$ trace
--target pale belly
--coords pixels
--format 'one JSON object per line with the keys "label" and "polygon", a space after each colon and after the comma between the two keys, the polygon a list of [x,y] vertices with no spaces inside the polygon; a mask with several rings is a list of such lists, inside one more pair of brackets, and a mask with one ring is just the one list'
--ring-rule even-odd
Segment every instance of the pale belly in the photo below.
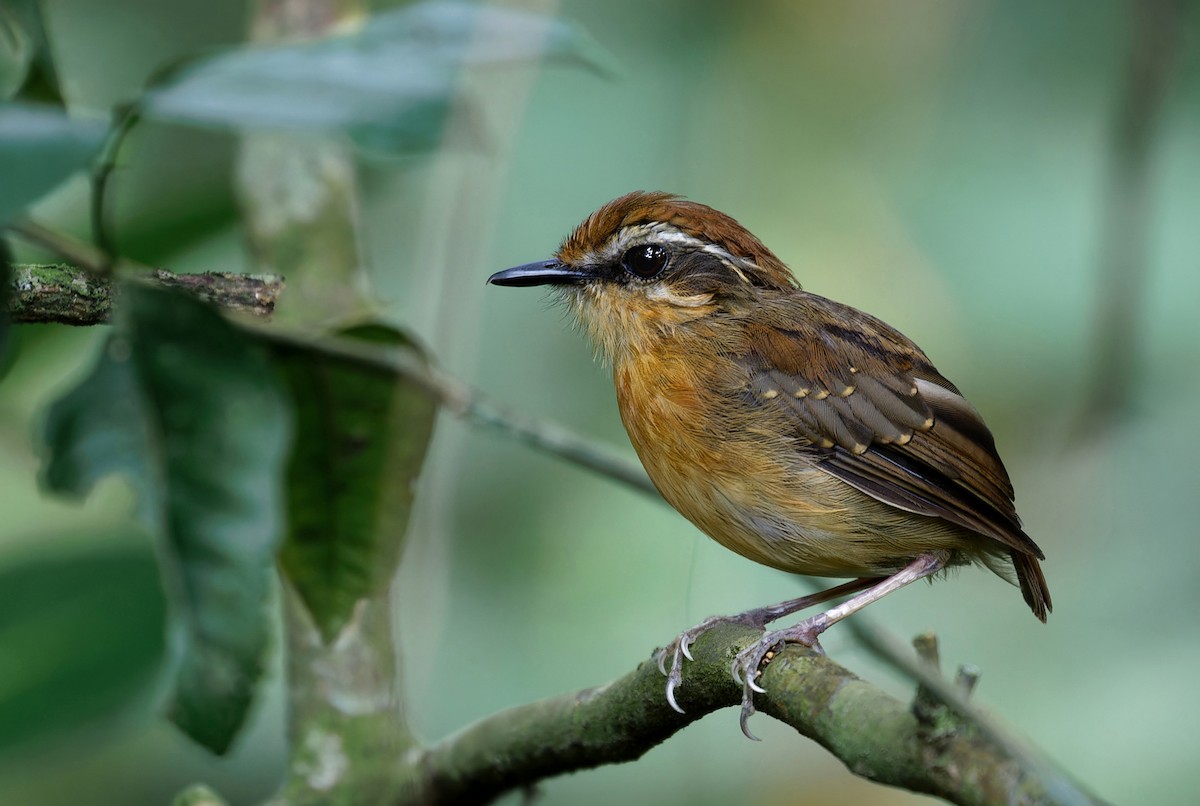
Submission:
{"label": "pale belly", "polygon": [[954,535],[914,534],[904,526],[904,516],[817,469],[795,471],[795,479],[782,496],[769,477],[759,487],[752,473],[730,487],[715,476],[652,470],[647,469],[667,501],[705,533],[725,547],[756,562],[793,573],[835,577],[858,577],[894,573],[921,552],[956,547],[960,543]]}

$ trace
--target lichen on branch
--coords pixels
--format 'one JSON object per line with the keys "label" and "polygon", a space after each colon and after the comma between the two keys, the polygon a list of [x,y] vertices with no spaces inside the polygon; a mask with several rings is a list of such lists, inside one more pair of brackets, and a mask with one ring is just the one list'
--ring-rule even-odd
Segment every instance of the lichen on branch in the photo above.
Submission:
{"label": "lichen on branch", "polygon": [[[109,320],[116,295],[112,281],[85,270],[62,264],[17,264],[13,270],[10,316],[13,323],[52,323],[82,326],[101,324]],[[176,274],[161,269],[144,274],[145,281],[156,286],[179,289],[228,311],[245,314],[262,319],[270,317],[284,285],[283,279],[275,276],[254,276],[226,273]]]}

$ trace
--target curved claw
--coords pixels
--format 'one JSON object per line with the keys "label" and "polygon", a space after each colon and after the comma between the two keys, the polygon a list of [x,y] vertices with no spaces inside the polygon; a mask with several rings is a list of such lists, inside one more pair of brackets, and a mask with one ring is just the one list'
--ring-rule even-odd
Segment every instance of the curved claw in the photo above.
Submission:
{"label": "curved claw", "polygon": [[752,733],[748,726],[748,720],[755,710],[752,704],[744,701],[739,719],[740,728],[744,735],[749,739],[753,741],[761,741],[761,739]]}
{"label": "curved claw", "polygon": [[[682,683],[682,667],[684,660],[695,661],[690,649],[696,639],[712,628],[723,623],[731,623],[754,627],[761,630],[765,622],[779,615],[772,609],[759,611],[752,611],[735,617],[713,617],[680,634],[671,644],[661,650],[655,658],[660,672],[668,678],[666,692],[668,704],[677,712],[683,714],[684,710],[678,703],[675,695]],[[753,693],[767,693],[754,679],[765,655],[781,639],[775,634],[775,641],[768,642],[762,640],[737,656],[731,665],[731,674],[736,684],[743,687],[744,692],[741,725],[743,733],[752,740],[760,740],[748,730],[747,719],[755,711],[752,701]],[[669,671],[667,667],[667,654],[672,656]]]}
{"label": "curved claw", "polygon": [[763,639],[758,643],[744,650],[735,657],[731,667],[733,678],[736,683],[759,693],[765,693],[765,689],[758,686],[755,679],[765,656],[772,650],[776,642],[768,643]]}
{"label": "curved claw", "polygon": [[675,696],[675,690],[676,686],[673,680],[668,682],[666,694],[668,702],[672,709],[681,714],[685,713],[684,709],[677,703]]}
{"label": "curved claw", "polygon": [[737,655],[732,663],[731,670],[735,682],[743,688],[743,698],[741,714],[739,720],[741,730],[746,737],[754,741],[761,741],[749,730],[748,723],[749,718],[756,710],[753,704],[754,693],[765,694],[766,690],[755,681],[764,658],[779,642],[778,640],[769,640],[775,636],[767,636]]}
{"label": "curved claw", "polygon": [[675,698],[675,692],[682,682],[682,664],[681,657],[677,644],[675,650],[672,654],[672,664],[668,673],[660,664],[660,668],[668,678],[666,689],[666,694],[667,700],[672,709],[681,714],[685,713]]}

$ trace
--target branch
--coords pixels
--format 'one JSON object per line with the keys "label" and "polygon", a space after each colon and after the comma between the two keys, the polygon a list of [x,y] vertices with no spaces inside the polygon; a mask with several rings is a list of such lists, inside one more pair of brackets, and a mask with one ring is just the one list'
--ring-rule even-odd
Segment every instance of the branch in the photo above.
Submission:
{"label": "branch", "polygon": [[952,683],[941,676],[938,668],[936,640],[931,638],[934,646],[930,650],[922,642],[923,635],[915,642],[920,661],[890,634],[859,614],[844,622],[844,628],[851,632],[861,645],[876,657],[919,684],[919,697],[929,697],[952,708],[964,718],[970,719],[978,730],[996,744],[1005,748],[1015,758],[1020,758],[1028,768],[1049,771],[1050,767],[1036,748],[1003,726],[992,716],[981,711],[969,702],[969,697],[978,681],[978,670],[966,671],[968,667],[959,670],[964,684]]}
{"label": "branch", "polygon": [[5,226],[12,235],[49,251],[72,265],[15,265],[9,316],[14,323],[54,323],[81,326],[100,324],[108,321],[114,301],[114,287],[110,279],[118,268],[123,275],[138,276],[153,284],[187,292],[226,310],[265,320],[270,318],[284,286],[283,278],[272,275],[253,276],[226,273],[176,274],[123,259],[115,263],[98,248],[67,233],[27,220]]}
{"label": "branch", "polygon": [[[730,664],[735,654],[761,636],[753,629],[733,625],[717,627],[696,641],[679,699],[687,714],[679,715],[666,704],[664,679],[653,660],[643,661],[636,670],[610,684],[525,705],[494,715],[421,752],[417,761],[421,779],[395,803],[487,802],[515,788],[529,786],[546,777],[635,759],[691,723],[716,710],[740,704],[742,691],[731,679]],[[909,707],[824,656],[791,644],[765,668],[761,683],[768,693],[756,696],[757,708],[824,746],[855,774],[877,782],[937,796],[957,804],[1092,804],[1098,802],[1052,771],[1031,769],[952,710]]]}
{"label": "branch", "polygon": [[[112,282],[91,272],[59,264],[29,264],[14,266],[10,315],[13,323],[53,323],[82,326],[106,323],[111,314],[115,294]],[[147,282],[160,286],[180,289],[232,312],[247,314],[264,319],[270,317],[284,284],[281,278],[270,276],[260,277],[223,273],[188,274],[178,275],[162,270],[152,270],[145,278]]]}

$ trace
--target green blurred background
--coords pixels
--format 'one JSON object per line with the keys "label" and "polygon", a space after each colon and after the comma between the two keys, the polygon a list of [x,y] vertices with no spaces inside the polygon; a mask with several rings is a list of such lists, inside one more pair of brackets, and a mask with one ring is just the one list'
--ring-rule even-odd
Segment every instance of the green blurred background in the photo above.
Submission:
{"label": "green blurred background", "polygon": [[[1079,426],[1095,354],[1112,137],[1131,44],[1131,5],[1117,2],[657,2],[510,3],[555,13],[580,24],[617,58],[617,76],[536,65],[464,75],[463,88],[483,112],[450,120],[446,148],[428,158],[360,163],[368,270],[385,315],[417,332],[445,368],[524,412],[553,418],[632,456],[616,413],[610,379],[568,322],[536,292],[484,287],[490,271],[545,257],[582,217],[608,199],[635,188],[674,190],[733,214],[791,265],[806,288],[876,313],[917,341],[987,417],[1013,478],[1028,532],[1044,547],[1056,609],[1046,627],[1035,623],[1015,590],[977,569],[887,598],[869,614],[900,637],[936,629],[947,666],[970,661],[984,670],[978,699],[1105,798],[1118,803],[1192,804],[1200,797],[1193,761],[1200,748],[1200,465],[1196,419],[1200,401],[1200,147],[1200,16],[1189,6],[1149,165],[1149,233],[1135,371],[1107,378],[1108,389],[1129,389],[1131,405],[1107,426]],[[613,679],[696,620],[798,595],[798,582],[720,550],[671,510],[601,478],[444,416],[438,426],[396,592],[406,689],[416,729],[433,740],[498,709]],[[157,713],[164,641],[151,544],[131,526],[129,492],[112,481],[81,506],[43,498],[36,489],[38,411],[84,369],[101,332],[28,326],[17,331],[21,352],[0,391],[0,804],[164,804],[183,784],[203,779],[240,805],[269,795],[283,770],[284,709],[279,674],[231,757],[216,761],[174,731]],[[923,798],[857,781],[817,746],[761,715],[753,724],[762,744],[742,740],[731,710],[706,718],[637,762],[551,781],[542,788],[545,803],[915,803]],[[179,272],[247,268],[230,185],[235,138],[161,124],[137,131],[116,178],[120,244],[132,256]],[[153,69],[197,49],[244,39],[245,3],[51,0],[44,6],[70,103],[100,112],[134,95]],[[904,697],[910,688],[835,629],[823,643],[835,660]],[[86,187],[79,179],[38,206],[39,217],[84,232]],[[473,150],[457,144],[482,132],[487,146]]]}

